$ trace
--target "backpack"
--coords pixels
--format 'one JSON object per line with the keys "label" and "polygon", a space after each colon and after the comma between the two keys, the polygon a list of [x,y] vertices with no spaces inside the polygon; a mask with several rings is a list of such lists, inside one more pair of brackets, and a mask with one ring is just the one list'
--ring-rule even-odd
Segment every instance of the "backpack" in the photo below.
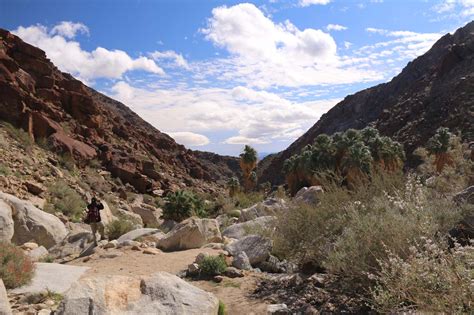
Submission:
{"label": "backpack", "polygon": [[84,223],[88,224],[101,222],[101,219],[100,210],[104,208],[102,204],[101,203],[97,203],[99,204],[93,205],[91,204],[87,207],[88,211],[84,220]]}

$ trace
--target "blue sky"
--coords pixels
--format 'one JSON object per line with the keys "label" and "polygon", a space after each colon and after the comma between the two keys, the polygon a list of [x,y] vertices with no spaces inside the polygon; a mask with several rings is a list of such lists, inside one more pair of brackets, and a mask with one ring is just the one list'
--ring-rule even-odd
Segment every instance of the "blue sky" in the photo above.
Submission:
{"label": "blue sky", "polygon": [[381,0],[359,1],[328,0],[212,1],[50,1],[0,0],[0,27],[11,30],[28,42],[45,50],[48,56],[61,70],[72,74],[95,89],[123,102],[156,127],[190,148],[237,156],[244,144],[251,144],[261,152],[275,152],[284,149],[316,122],[319,117],[347,95],[391,79],[411,60],[427,51],[436,40],[470,21],[474,15],[474,0],[399,1]]}

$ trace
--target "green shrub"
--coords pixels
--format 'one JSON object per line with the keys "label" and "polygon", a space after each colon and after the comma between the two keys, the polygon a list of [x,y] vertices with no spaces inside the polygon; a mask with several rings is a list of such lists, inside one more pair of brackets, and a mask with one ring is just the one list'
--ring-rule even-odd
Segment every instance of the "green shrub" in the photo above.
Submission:
{"label": "green shrub", "polygon": [[121,236],[129,232],[134,229],[134,225],[130,221],[122,220],[115,220],[105,226],[107,236],[108,236],[110,241],[111,240],[117,239]]}
{"label": "green shrub", "polygon": [[4,175],[7,176],[11,174],[11,171],[9,167],[2,163],[0,163],[0,175]]}
{"label": "green shrub", "polygon": [[180,222],[194,215],[201,217],[205,217],[206,213],[203,200],[191,192],[187,191],[178,191],[173,193],[168,194],[165,199],[166,202],[164,206],[162,217],[165,219]]}
{"label": "green shrub", "polygon": [[286,256],[300,263],[312,262],[323,266],[333,273],[340,274],[350,286],[355,284],[367,287],[373,283],[366,274],[375,273],[381,268],[379,262],[388,259],[386,248],[403,258],[407,257],[410,247],[422,238],[438,234],[443,235],[461,218],[461,210],[455,207],[450,199],[436,193],[424,186],[413,176],[404,177],[400,175],[380,173],[378,176],[374,174],[371,181],[349,190],[335,186],[325,185],[325,193],[320,196],[321,203],[314,207],[303,205],[297,206],[280,218],[275,237],[275,251],[279,257]]}
{"label": "green shrub", "polygon": [[17,128],[10,124],[5,122],[1,122],[0,125],[4,127],[7,131],[9,135],[17,141],[20,145],[20,147],[27,151],[31,151],[33,147],[34,142],[33,140],[27,132],[20,128]]}
{"label": "green shrub", "polygon": [[375,309],[381,313],[404,313],[416,310],[428,313],[439,313],[452,314],[469,313],[472,308],[472,301],[474,301],[474,289],[471,283],[473,276],[472,263],[474,259],[474,247],[468,246],[464,248],[458,247],[450,252],[442,245],[429,239],[424,239],[422,245],[410,247],[409,254],[405,259],[390,252],[388,260],[380,261],[381,269],[374,277],[377,283],[372,292],[372,303]]}
{"label": "green shrub", "polygon": [[25,255],[21,249],[16,247],[12,244],[0,242],[0,277],[3,281],[7,289],[15,288],[26,284],[31,281],[34,274],[34,266],[30,259]]}
{"label": "green shrub", "polygon": [[201,275],[208,276],[212,276],[219,275],[225,272],[227,268],[227,266],[225,260],[223,256],[219,255],[220,256],[206,256],[199,265]]}
{"label": "green shrub", "polygon": [[45,211],[51,213],[60,212],[64,214],[73,220],[77,222],[81,220],[87,205],[85,201],[82,198],[74,189],[70,188],[66,182],[61,180],[52,185],[48,187],[48,193],[47,202],[45,206]]}
{"label": "green shrub", "polygon": [[237,192],[232,198],[232,200],[234,204],[234,208],[242,209],[250,207],[259,202],[263,201],[265,196],[262,192]]}
{"label": "green shrub", "polygon": [[219,302],[218,315],[226,315],[226,309],[225,305],[223,301],[219,300]]}

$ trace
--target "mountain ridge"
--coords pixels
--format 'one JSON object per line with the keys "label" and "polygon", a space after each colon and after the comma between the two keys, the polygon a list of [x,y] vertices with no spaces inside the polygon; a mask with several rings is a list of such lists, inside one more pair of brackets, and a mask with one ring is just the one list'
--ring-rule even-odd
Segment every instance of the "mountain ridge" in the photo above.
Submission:
{"label": "mountain ridge", "polygon": [[223,187],[227,178],[239,175],[238,158],[190,150],[175,142],[171,137],[155,128],[141,118],[124,104],[94,90],[68,74],[58,70],[46,56],[44,51],[27,43],[5,29],[0,29],[0,108],[0,119],[23,129],[29,133],[33,140],[46,139],[51,149],[62,154],[70,154],[78,164],[86,164],[96,159],[114,176],[131,185],[140,193],[150,193],[155,190],[172,191],[188,187],[196,187],[209,193]]}
{"label": "mountain ridge", "polygon": [[281,171],[285,160],[302,149],[306,145],[312,143],[316,136],[322,133],[331,134],[351,128],[361,129],[369,125],[377,128],[381,133],[403,143],[407,152],[407,166],[415,166],[418,162],[412,151],[422,145],[441,126],[448,127],[457,132],[463,131],[463,138],[472,140],[474,81],[474,22],[470,22],[452,34],[446,34],[438,40],[428,52],[408,63],[401,73],[389,81],[347,96],[323,116],[303,135],[295,141],[286,149],[263,160],[259,169],[259,182],[284,183],[284,177]]}

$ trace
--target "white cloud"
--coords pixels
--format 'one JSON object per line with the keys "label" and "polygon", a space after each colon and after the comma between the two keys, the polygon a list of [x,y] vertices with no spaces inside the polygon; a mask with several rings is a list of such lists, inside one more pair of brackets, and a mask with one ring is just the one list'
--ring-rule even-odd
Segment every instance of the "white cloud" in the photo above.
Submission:
{"label": "white cloud", "polygon": [[304,7],[306,7],[312,5],[325,5],[329,4],[332,0],[299,0],[299,6]]}
{"label": "white cloud", "polygon": [[189,66],[187,62],[184,57],[180,54],[176,53],[175,51],[169,50],[168,51],[164,51],[160,52],[161,51],[155,51],[149,54],[151,58],[152,58],[157,61],[163,60],[172,60],[176,66],[186,69],[189,69]]}
{"label": "white cloud", "polygon": [[252,4],[244,3],[229,7],[224,6],[213,9],[207,28],[201,30],[205,37],[217,46],[225,49],[230,53],[231,57],[210,62],[203,62],[198,66],[201,73],[208,75],[214,75],[220,80],[234,80],[252,87],[265,88],[271,86],[282,86],[295,87],[308,85],[329,84],[344,84],[356,82],[374,81],[383,78],[383,74],[375,72],[352,65],[348,66],[341,63],[341,59],[337,54],[337,45],[331,35],[320,30],[311,28],[300,30],[288,20],[283,23],[275,23]]}
{"label": "white cloud", "polygon": [[436,12],[440,14],[447,14],[446,18],[447,17],[454,18],[459,18],[459,16],[466,18],[474,16],[474,0],[443,0],[431,8]]}
{"label": "white cloud", "polygon": [[329,110],[340,99],[332,99],[299,103],[290,101],[278,95],[265,91],[260,91],[240,86],[231,89],[219,88],[176,88],[172,89],[140,88],[133,87],[124,81],[120,81],[112,87],[108,94],[112,97],[125,103],[146,120],[159,129],[172,135],[177,133],[188,132],[199,134],[203,132],[210,133],[226,131],[232,134],[223,142],[227,144],[239,144],[243,141],[254,144],[260,144],[283,140],[294,140],[306,129],[313,125],[321,115]]}
{"label": "white cloud", "polygon": [[63,71],[68,72],[80,79],[87,81],[99,78],[107,78],[120,79],[126,71],[141,70],[152,73],[161,75],[165,72],[153,60],[145,57],[132,58],[125,52],[121,50],[110,50],[100,47],[92,51],[86,51],[81,48],[79,42],[70,39],[75,36],[77,32],[82,32],[86,29],[82,23],[63,22],[53,27],[49,33],[45,26],[39,25],[24,27],[21,26],[12,32],[17,35],[25,41],[44,50],[53,63]]}
{"label": "white cloud", "polygon": [[349,29],[345,26],[337,24],[328,24],[326,27],[327,30],[330,31],[341,31]]}
{"label": "white cloud", "polygon": [[50,34],[54,35],[58,35],[62,36],[66,38],[73,38],[75,37],[77,33],[88,34],[89,34],[89,30],[87,26],[81,23],[76,23],[68,21],[63,21],[58,24],[54,26],[51,30]]}
{"label": "white cloud", "polygon": [[203,135],[191,132],[173,132],[168,134],[177,142],[186,146],[203,146],[209,144],[210,142],[209,138]]}

